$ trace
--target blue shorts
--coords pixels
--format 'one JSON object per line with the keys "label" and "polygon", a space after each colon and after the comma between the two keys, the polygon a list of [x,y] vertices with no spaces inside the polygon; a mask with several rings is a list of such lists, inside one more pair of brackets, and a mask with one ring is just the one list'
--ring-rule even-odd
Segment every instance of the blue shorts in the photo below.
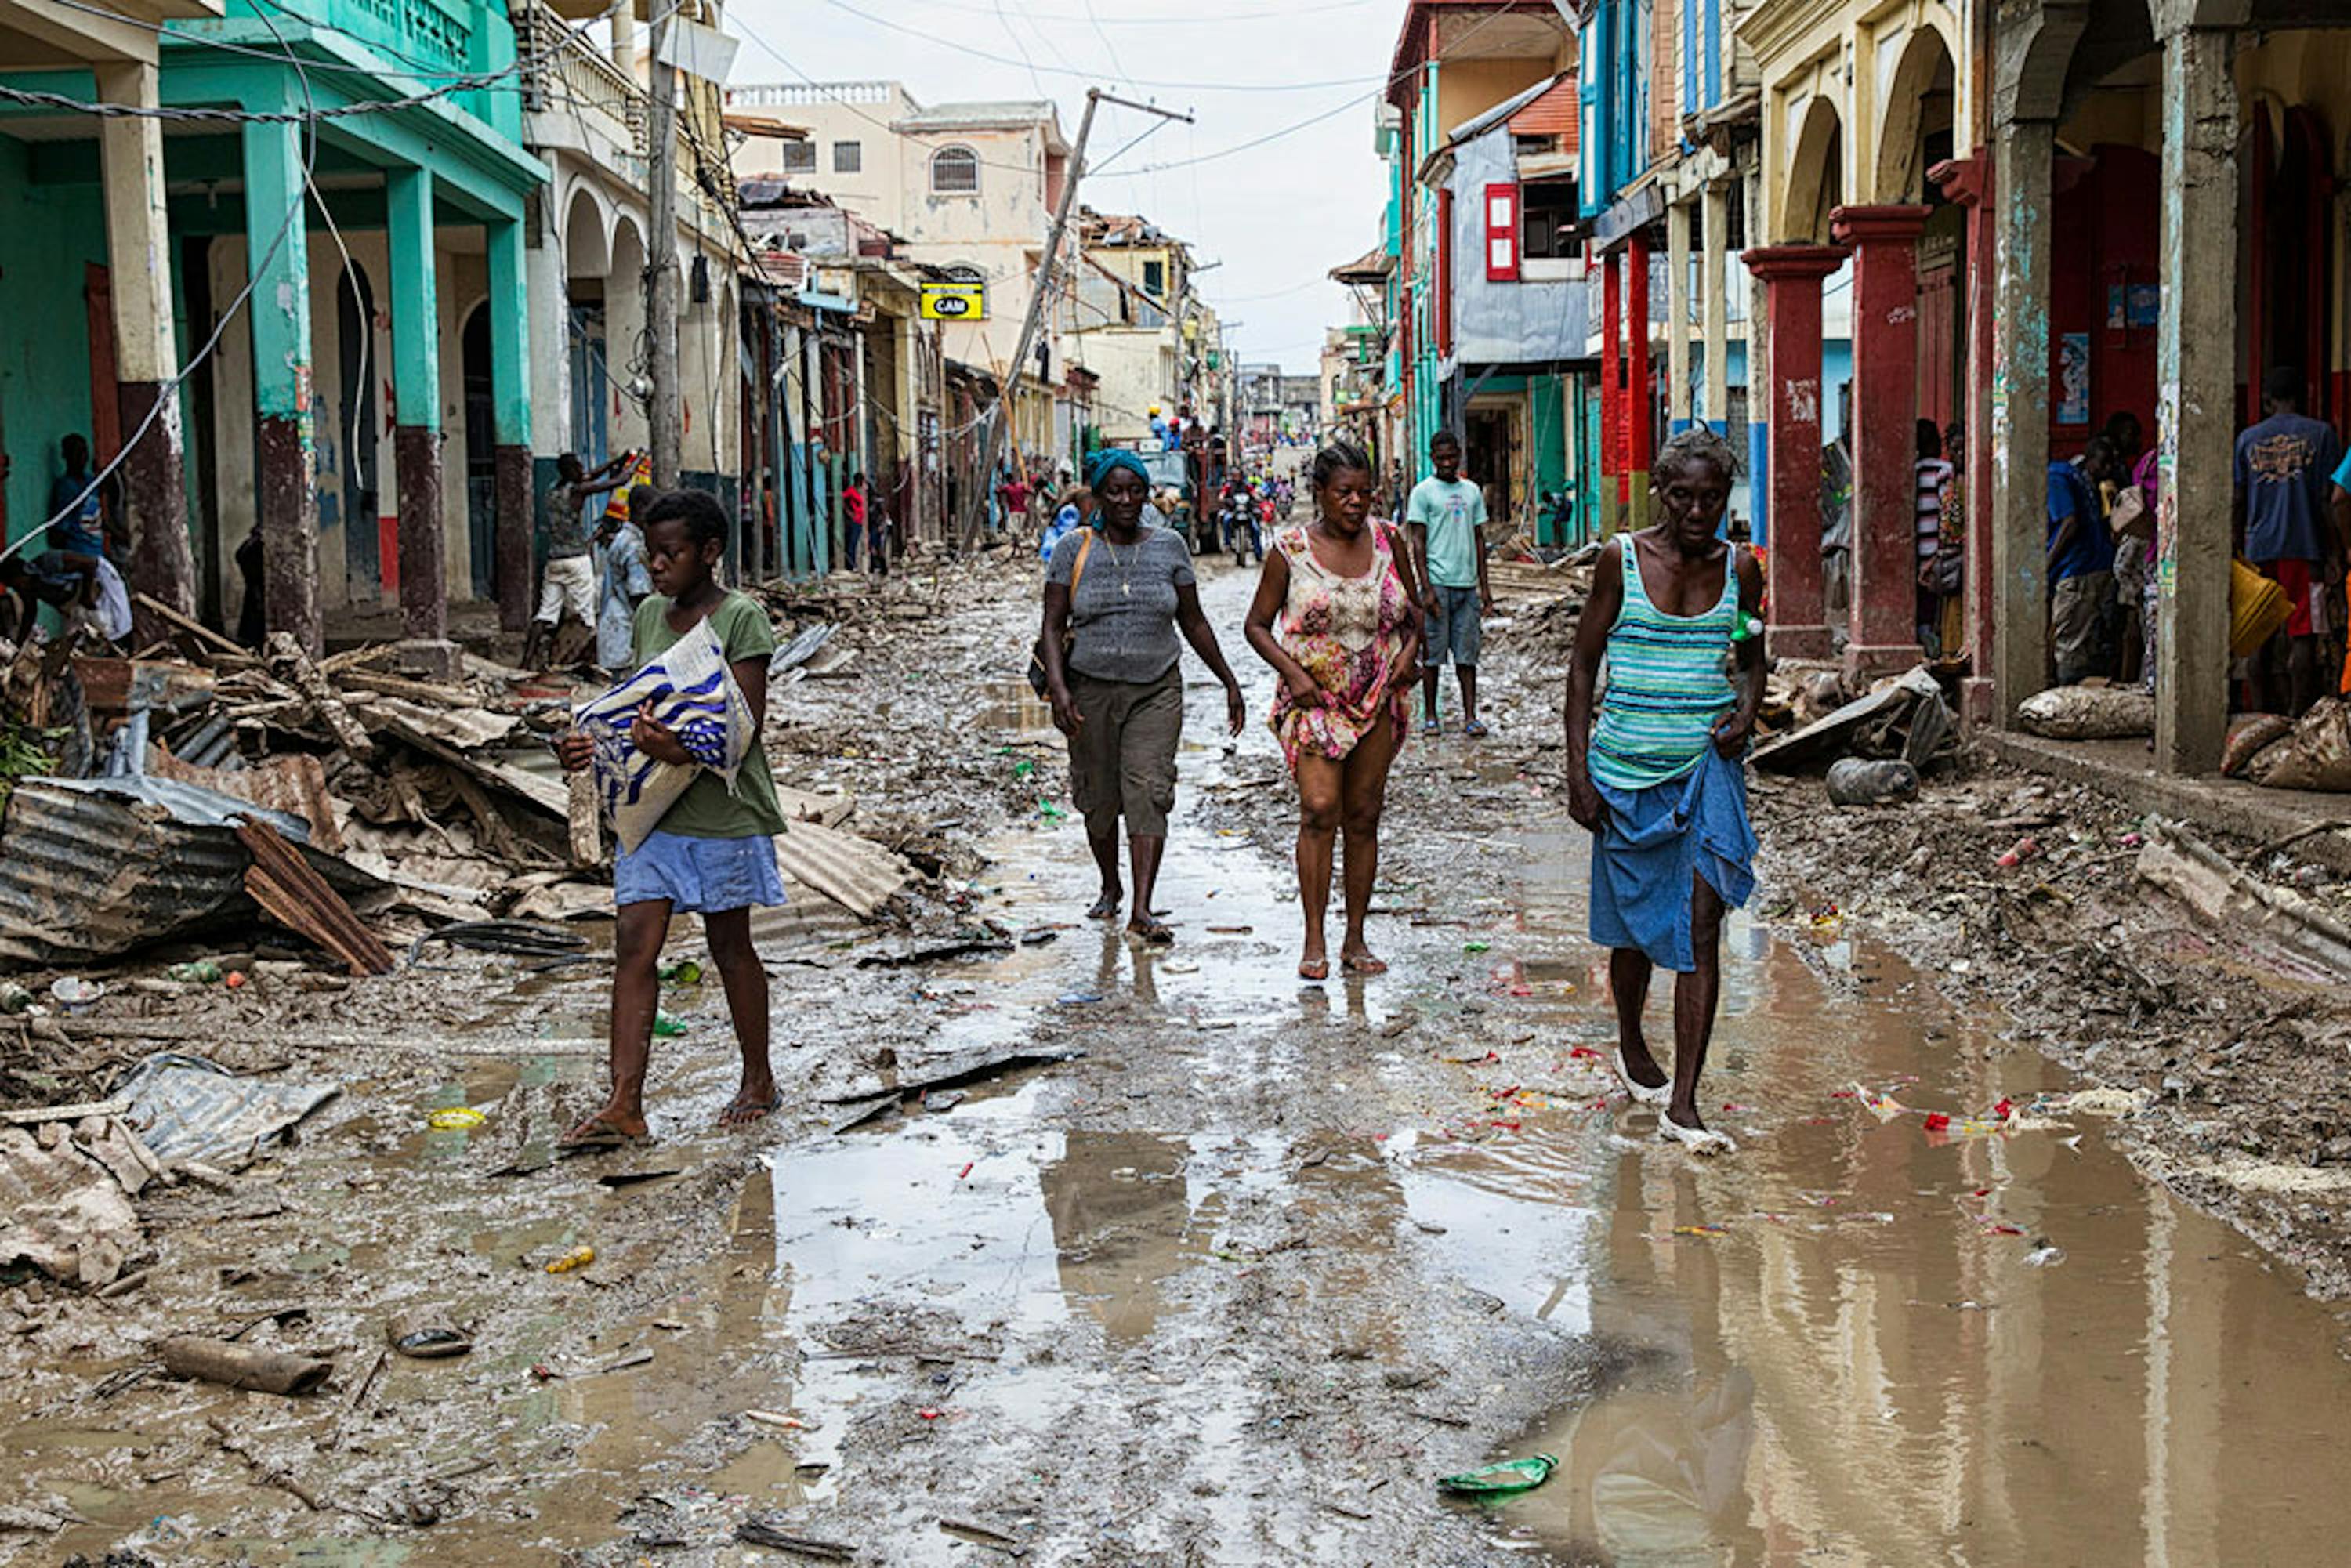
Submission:
{"label": "blue shorts", "polygon": [[788,903],[770,837],[701,838],[654,830],[634,851],[622,850],[615,860],[615,905],[665,900],[680,914],[714,914],[757,906],[779,906]]}
{"label": "blue shorts", "polygon": [[1459,667],[1476,668],[1482,643],[1482,627],[1479,594],[1478,589],[1432,585],[1437,609],[1428,619],[1423,654],[1424,664],[1433,669],[1449,661]]}

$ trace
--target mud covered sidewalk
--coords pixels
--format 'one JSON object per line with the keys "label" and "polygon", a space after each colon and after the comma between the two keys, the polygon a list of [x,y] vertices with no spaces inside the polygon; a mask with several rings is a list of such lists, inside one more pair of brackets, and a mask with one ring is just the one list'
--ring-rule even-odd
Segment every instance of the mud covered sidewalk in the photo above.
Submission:
{"label": "mud covered sidewalk", "polygon": [[[933,873],[879,928],[811,904],[763,918],[786,1109],[747,1133],[711,1128],[735,1082],[723,1000],[710,980],[666,994],[685,1034],[656,1043],[653,1148],[554,1162],[551,1135],[601,1085],[605,972],[463,954],[329,992],[268,979],[188,1011],[209,1052],[241,1071],[339,1089],[287,1147],[222,1180],[149,1190],[143,1287],[103,1299],[32,1279],[0,1292],[1,1560],[24,1563],[779,1563],[1146,1564],[2050,1561],[2324,1561],[2348,1526],[2325,1422],[2351,1389],[2339,1322],[2237,1236],[2140,1176],[2142,1102],[2071,1077],[1952,960],[1843,886],[1859,833],[1900,835],[1894,815],[1824,830],[1794,793],[1764,795],[1775,880],[1732,931],[1708,1113],[1742,1143],[1733,1160],[1693,1164],[1610,1088],[1604,967],[1583,937],[1583,849],[1557,790],[1555,601],[1514,598],[1490,642],[1491,741],[1413,738],[1393,785],[1373,941],[1395,969],[1371,981],[1299,984],[1288,783],[1261,727],[1226,747],[1214,688],[1196,687],[1163,897],[1180,942],[1149,955],[1081,920],[1094,873],[1063,796],[1060,744],[1017,678],[1034,622],[1032,572],[1011,566],[856,639],[845,674],[778,692],[770,748],[786,783],[855,794],[859,826]],[[179,1333],[330,1357],[323,1390],[288,1398],[165,1377],[153,1346]],[[1441,1501],[1436,1477],[1534,1451],[1561,1461],[1546,1486],[1495,1509]],[[1204,565],[1209,612],[1262,714],[1271,687],[1237,632],[1249,579]],[[471,1338],[470,1354],[430,1362],[386,1353],[386,1322],[416,1310]],[[975,1069],[956,1087],[895,1095],[946,1066]],[[1066,1060],[991,1068],[1012,1051]]]}

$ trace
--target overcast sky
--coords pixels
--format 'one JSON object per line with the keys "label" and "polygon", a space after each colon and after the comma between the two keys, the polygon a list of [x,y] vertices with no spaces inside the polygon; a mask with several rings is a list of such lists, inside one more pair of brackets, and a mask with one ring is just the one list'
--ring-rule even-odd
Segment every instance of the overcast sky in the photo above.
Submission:
{"label": "overcast sky", "polygon": [[[1198,281],[1204,294],[1238,329],[1230,335],[1245,361],[1278,360],[1295,372],[1313,368],[1323,328],[1347,319],[1346,295],[1324,275],[1369,248],[1378,236],[1386,181],[1373,150],[1374,105],[1404,12],[1401,0],[734,0],[726,15],[743,42],[730,79],[737,84],[895,78],[925,104],[966,99],[1050,98],[1061,104],[1064,134],[1075,138],[1089,85],[1195,114],[1197,124],[1169,123],[1120,154],[1153,119],[1107,104],[1097,115],[1091,171],[1079,199],[1100,211],[1138,212],[1190,244],[1197,263],[1222,263]],[[1206,157],[1319,117],[1317,122],[1228,157]]]}

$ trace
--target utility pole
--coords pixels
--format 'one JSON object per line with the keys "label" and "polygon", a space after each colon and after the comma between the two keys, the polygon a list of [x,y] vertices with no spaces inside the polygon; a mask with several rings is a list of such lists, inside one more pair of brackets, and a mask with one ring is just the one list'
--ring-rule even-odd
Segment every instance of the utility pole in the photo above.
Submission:
{"label": "utility pole", "polygon": [[1093,89],[1088,90],[1086,106],[1042,261],[1029,304],[1016,351],[1002,382],[982,447],[983,462],[976,488],[978,494],[962,540],[965,549],[983,531],[994,502],[994,477],[1008,434],[1012,398],[1032,351],[1082,173],[1087,146],[1098,105],[1108,102],[1185,123],[1193,123],[1193,116],[1133,101]]}
{"label": "utility pole", "polygon": [[653,388],[648,421],[654,484],[666,486],[679,483],[682,459],[682,411],[678,358],[678,274],[676,263],[675,68],[664,57],[673,16],[680,0],[651,0],[657,8],[652,24],[647,127],[650,225],[643,284],[645,320],[650,336],[649,378]]}

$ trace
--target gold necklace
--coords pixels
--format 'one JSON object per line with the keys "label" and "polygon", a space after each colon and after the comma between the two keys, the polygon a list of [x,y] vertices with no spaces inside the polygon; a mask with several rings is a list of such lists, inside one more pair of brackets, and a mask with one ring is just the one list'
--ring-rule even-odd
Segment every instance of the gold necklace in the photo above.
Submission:
{"label": "gold necklace", "polygon": [[[1116,545],[1111,542],[1106,529],[1104,535],[1104,544],[1112,558],[1112,565],[1121,572],[1121,590],[1123,597],[1132,598],[1131,570],[1128,558],[1122,557]],[[1134,548],[1138,551],[1142,541],[1138,540]]]}

